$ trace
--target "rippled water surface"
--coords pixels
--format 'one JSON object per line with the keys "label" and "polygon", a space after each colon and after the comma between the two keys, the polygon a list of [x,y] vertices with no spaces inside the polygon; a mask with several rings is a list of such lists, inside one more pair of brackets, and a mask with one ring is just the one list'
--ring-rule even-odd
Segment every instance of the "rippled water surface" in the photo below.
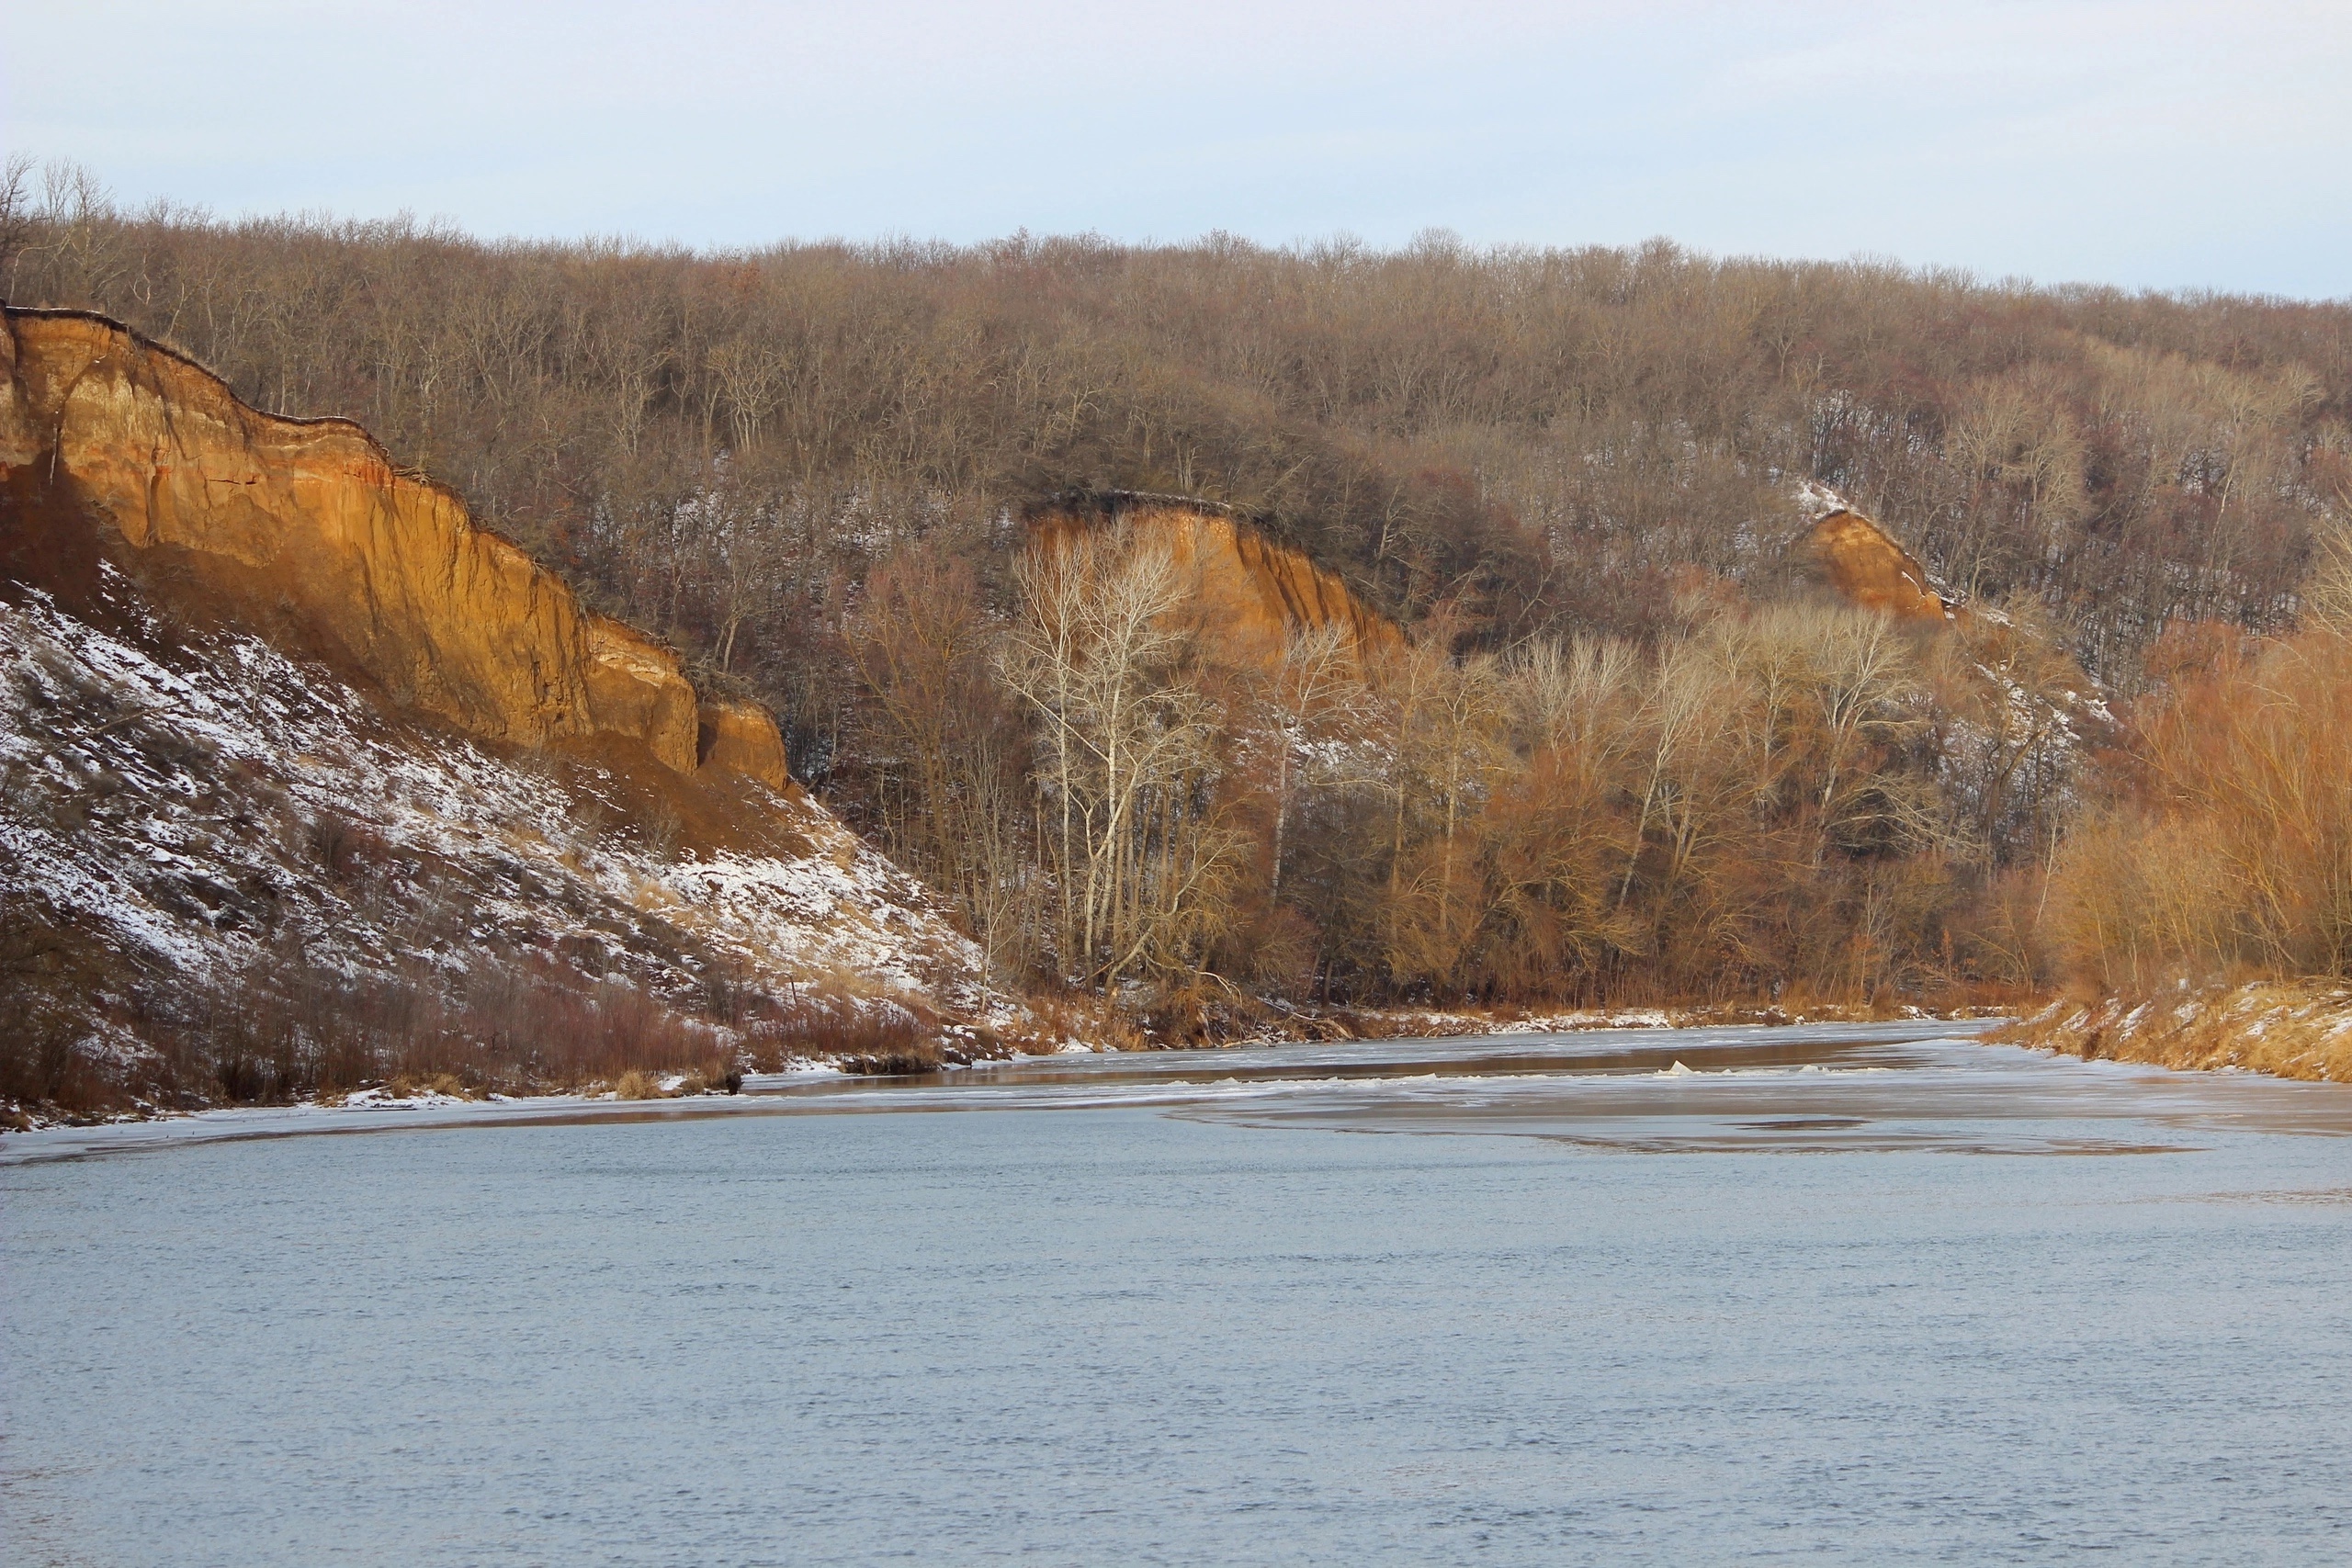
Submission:
{"label": "rippled water surface", "polygon": [[778,1079],[741,1099],[643,1110],[527,1107],[458,1112],[261,1114],[0,1142],[0,1561],[86,1564],[1570,1562],[2340,1562],[2352,1546],[2352,1089],[2046,1059],[1906,1026],[1611,1033],[1053,1059],[907,1083]]}

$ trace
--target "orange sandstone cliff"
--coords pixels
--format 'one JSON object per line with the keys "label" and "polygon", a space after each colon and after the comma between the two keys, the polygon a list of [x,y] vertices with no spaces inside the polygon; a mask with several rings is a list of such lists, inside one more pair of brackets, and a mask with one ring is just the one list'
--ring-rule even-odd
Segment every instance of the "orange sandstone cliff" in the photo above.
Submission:
{"label": "orange sandstone cliff", "polygon": [[700,699],[670,649],[581,604],[570,588],[511,543],[475,525],[453,491],[395,468],[386,451],[353,422],[276,417],[245,406],[217,377],[176,353],[96,314],[8,308],[0,339],[0,485],[68,499],[142,557],[175,558],[237,601],[291,616],[311,642],[345,657],[394,697],[482,738],[528,745],[608,739],[634,742],[672,771],[722,767],[785,788],[784,752],[773,719],[754,706]]}
{"label": "orange sandstone cliff", "polygon": [[1041,538],[1075,529],[1119,524],[1168,546],[1179,570],[1193,575],[1195,611],[1227,660],[1263,668],[1276,662],[1290,632],[1340,626],[1358,659],[1368,659],[1404,644],[1396,623],[1363,601],[1335,574],[1211,503],[1179,498],[1114,492],[1054,505],[1035,515],[1031,527]]}
{"label": "orange sandstone cliff", "polygon": [[1925,567],[1880,525],[1829,491],[1808,487],[1800,500],[1815,517],[1805,541],[1811,557],[1831,587],[1849,603],[1906,620],[1949,621],[1962,614],[1958,605],[1937,590]]}

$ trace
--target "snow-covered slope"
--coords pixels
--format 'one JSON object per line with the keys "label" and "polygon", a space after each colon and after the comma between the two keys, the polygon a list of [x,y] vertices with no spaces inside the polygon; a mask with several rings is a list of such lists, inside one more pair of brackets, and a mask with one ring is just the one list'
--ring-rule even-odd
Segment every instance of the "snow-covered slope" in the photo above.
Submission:
{"label": "snow-covered slope", "polygon": [[118,569],[101,563],[96,614],[75,615],[45,592],[19,588],[0,604],[0,869],[19,947],[29,922],[99,961],[77,987],[82,1050],[134,1068],[152,1023],[193,1025],[205,998],[281,996],[295,977],[315,991],[388,983],[461,1007],[493,985],[628,992],[678,1018],[700,1020],[718,1046],[766,999],[968,1019],[981,1006],[978,952],[943,920],[925,892],[807,798],[730,775],[723,796],[683,780],[705,797],[663,809],[627,771],[564,754],[503,750],[400,714],[249,634],[167,623]]}
{"label": "snow-covered slope", "polygon": [[846,830],[789,780],[775,720],[760,706],[696,689],[674,649],[589,609],[559,577],[471,520],[457,495],[405,471],[356,424],[286,419],[250,408],[199,365],[103,317],[11,309],[0,314],[0,1106],[101,1107],[341,1092],[383,1077],[483,1089],[571,1086],[633,1074],[726,1077],[741,1066],[826,1054],[919,1063],[989,1021],[979,956],[922,888]]}
{"label": "snow-covered slope", "polygon": [[[464,908],[469,936],[491,943],[555,940],[563,926],[624,969],[644,953],[700,949],[773,979],[854,975],[882,989],[914,991],[969,982],[974,950],[935,919],[924,891],[805,797],[743,786],[774,818],[777,848],[764,854],[660,845],[643,829],[597,830],[621,813],[599,790],[613,782],[597,769],[531,768],[458,736],[390,722],[354,692],[249,636],[223,635],[169,649],[106,634],[36,594],[0,609],[0,768],[8,769],[10,812],[0,831],[25,887],[105,923],[122,940],[195,970],[247,960],[272,903],[297,918],[312,905],[334,923],[318,930],[357,953],[392,950],[401,911],[351,908],[277,875],[287,834],[307,829],[313,842],[361,834],[379,842],[400,891],[416,902]],[[102,567],[120,600],[133,597],[119,574]],[[574,919],[549,919],[551,897]]]}

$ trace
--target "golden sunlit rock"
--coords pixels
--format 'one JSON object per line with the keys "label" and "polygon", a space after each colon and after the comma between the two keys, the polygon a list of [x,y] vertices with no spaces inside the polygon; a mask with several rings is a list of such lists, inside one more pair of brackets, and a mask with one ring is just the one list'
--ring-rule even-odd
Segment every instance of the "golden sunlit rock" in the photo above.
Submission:
{"label": "golden sunlit rock", "polygon": [[34,465],[48,484],[62,484],[140,552],[182,552],[199,575],[243,603],[292,617],[308,639],[347,659],[400,700],[488,739],[534,745],[569,739],[620,738],[640,742],[658,761],[683,773],[707,761],[782,786],[784,756],[773,720],[753,705],[726,703],[706,716],[675,653],[638,631],[583,608],[569,587],[510,542],[475,525],[452,491],[398,468],[360,426],[341,419],[299,420],[266,414],[243,403],[210,372],[102,317],[78,312],[10,310],[0,374],[0,475]]}

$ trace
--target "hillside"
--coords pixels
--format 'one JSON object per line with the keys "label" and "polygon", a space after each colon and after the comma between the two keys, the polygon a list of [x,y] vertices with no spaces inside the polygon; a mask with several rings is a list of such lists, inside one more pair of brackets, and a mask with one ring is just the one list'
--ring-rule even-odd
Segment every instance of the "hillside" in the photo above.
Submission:
{"label": "hillside", "polygon": [[[709,1080],[741,1062],[832,1053],[910,1060],[978,1048],[1024,1015],[989,989],[1106,994],[1165,1039],[1261,1028],[1307,1003],[1710,1000],[1782,992],[1848,1001],[2031,984],[2036,961],[2007,927],[2006,846],[2044,843],[2098,709],[2096,687],[2041,630],[1951,599],[1890,531],[1816,485],[1778,549],[1776,597],[1694,576],[1655,647],[1586,638],[1496,651],[1476,604],[1403,627],[1261,518],[1188,497],[1069,491],[1031,506],[1003,603],[943,535],[879,561],[843,623],[844,691],[865,710],[845,794],[869,833],[936,890],[899,874],[789,779],[777,727],[754,703],[704,695],[674,651],[606,615],[347,422],[262,415],[187,357],[87,312],[11,310],[1,445],[11,526],[10,961],[36,998],[37,1057],[18,1066],[19,1100],[303,1092],[399,1075],[473,1086],[562,1082],[698,1057]],[[1962,881],[1946,869],[1958,844],[1984,869]]]}
{"label": "hillside", "polygon": [[474,1089],[575,1084],[632,1069],[694,1068],[870,1048],[922,1049],[984,1013],[978,957],[923,892],[788,780],[775,724],[754,705],[701,697],[668,649],[581,606],[569,588],[472,522],[448,492],[401,473],[356,425],[260,415],[193,363],[98,318],[10,310],[0,343],[0,768],[7,781],[0,821],[0,951],[19,1019],[3,1095],[23,1103],[172,1103],[327,1091],[400,1076]]}
{"label": "hillside", "polygon": [[[2254,642],[2301,658],[2316,554],[2352,516],[2352,308],[2267,299],[2030,287],[1871,265],[1715,260],[1667,246],[1570,252],[1016,240],[988,245],[792,245],[719,254],[622,245],[483,243],[443,229],[119,212],[95,198],[17,215],[9,288],[54,307],[23,385],[58,406],[61,451],[119,525],[120,569],[159,613],[235,628],[468,745],[630,780],[615,830],[692,842],[712,799],[753,784],[823,809],[923,883],[1004,991],[1114,1010],[1162,1040],[1220,1038],[1306,1009],[1829,1000],[1867,1007],[2029,998],[2115,966],[2071,927],[2098,841],[2172,809],[2152,796],[2145,721]],[[183,396],[195,463],[159,462],[139,382],[181,356],[120,374],[73,337],[102,327],[66,307],[101,308],[220,368],[225,384]],[[2319,962],[2252,904],[2233,933],[2159,942],[2207,954],[2194,985]]]}
{"label": "hillside", "polygon": [[274,615],[277,632],[377,683],[401,703],[487,739],[528,746],[612,741],[684,773],[704,764],[736,767],[779,789],[786,780],[773,722],[741,705],[700,701],[674,654],[616,620],[583,610],[570,589],[508,542],[474,526],[454,493],[395,467],[389,454],[350,422],[261,416],[195,364],[96,315],[11,310],[1,361],[0,470],[36,477],[43,492],[24,497],[28,530],[46,510],[81,509],[134,550],[184,570],[198,586],[250,616]]}
{"label": "hillside", "polygon": [[824,789],[854,712],[821,690],[852,587],[897,546],[941,531],[1001,570],[1004,516],[1066,490],[1185,494],[1235,509],[1408,625],[1443,602],[1480,621],[1497,645],[1530,636],[1656,636],[1685,569],[1747,583],[1772,571],[1800,480],[1832,486],[1898,532],[1924,568],[1973,604],[2029,603],[2049,616],[2070,655],[2118,690],[2132,690],[2165,625],[2192,617],[2267,633],[2290,623],[2312,542],[2352,474],[2352,305],[2024,285],[1883,265],[1713,258],[1675,248],[1485,251],[1448,243],[1388,253],[1340,243],[1272,250],[1227,239],[1145,246],[1025,236],[980,245],[797,243],[719,254],[619,243],[492,243],[430,226],[285,218],[240,223],[113,209],[85,192],[73,205],[21,210],[7,288],[16,302],[96,308],[194,352],[257,408],[353,417],[607,608],[750,681],[783,718],[797,775]]}

